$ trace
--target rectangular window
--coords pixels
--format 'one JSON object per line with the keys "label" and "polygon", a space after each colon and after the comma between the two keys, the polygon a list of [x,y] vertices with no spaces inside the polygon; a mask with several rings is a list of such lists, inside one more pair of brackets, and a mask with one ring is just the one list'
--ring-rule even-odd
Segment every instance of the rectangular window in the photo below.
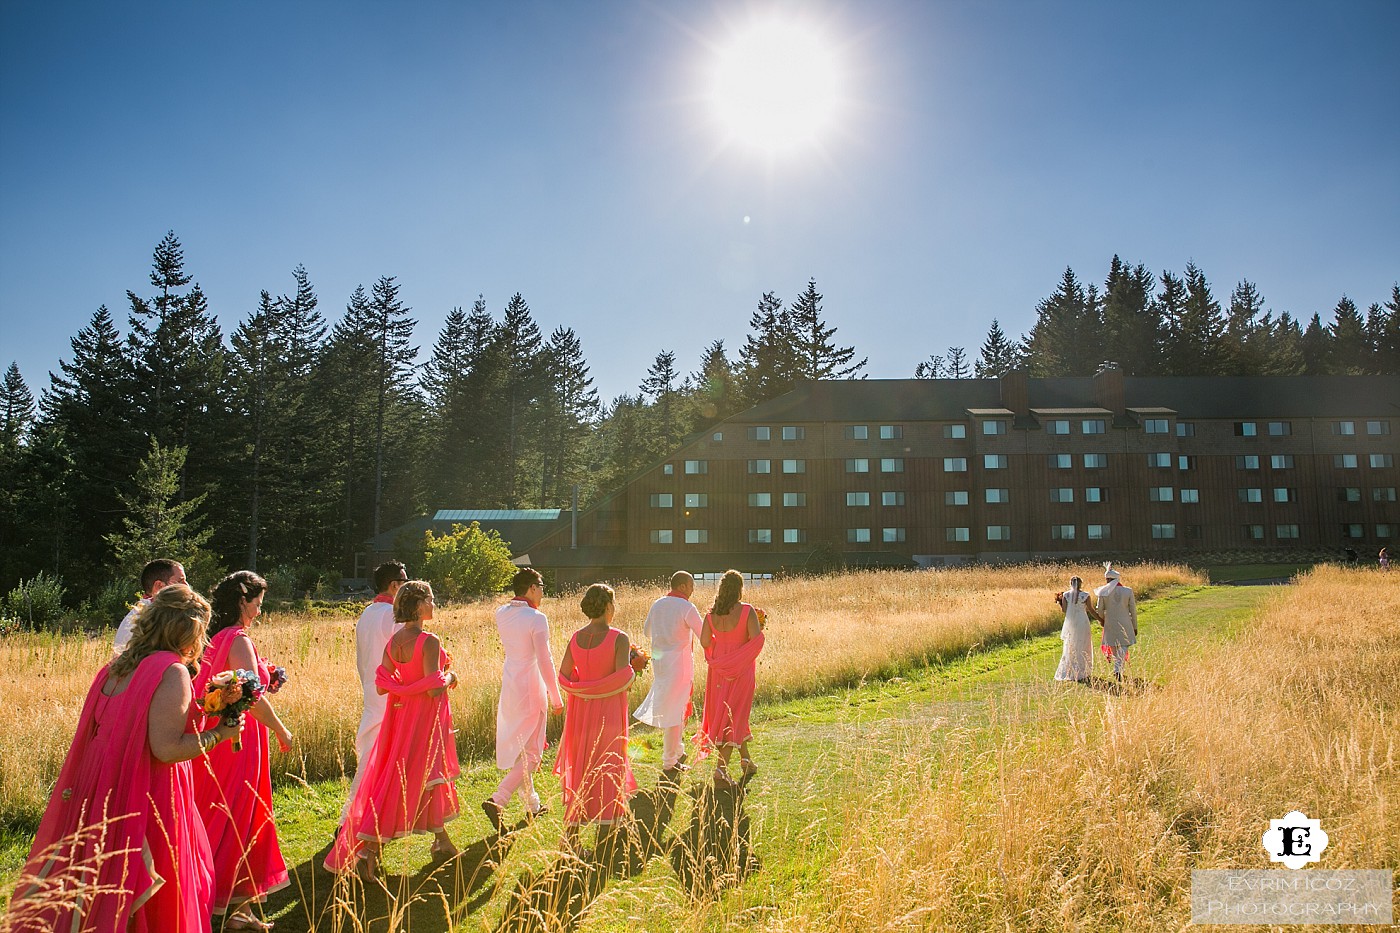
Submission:
{"label": "rectangular window", "polygon": [[849,528],[847,531],[847,543],[869,543],[871,540],[871,530],[868,528]]}
{"label": "rectangular window", "polygon": [[1239,488],[1238,493],[1239,501],[1247,503],[1262,503],[1262,488]]}
{"label": "rectangular window", "polygon": [[1195,437],[1195,423],[1178,421],[1176,427],[1176,435],[1179,437]]}
{"label": "rectangular window", "polygon": [[859,440],[863,441],[868,439],[869,434],[867,425],[849,425],[845,427],[845,436],[847,440]]}
{"label": "rectangular window", "polygon": [[879,429],[879,436],[881,440],[903,439],[903,426],[899,425],[881,425]]}
{"label": "rectangular window", "polygon": [[1358,458],[1356,454],[1338,454],[1334,456],[1334,468],[1339,469],[1355,469],[1358,465]]}
{"label": "rectangular window", "polygon": [[1046,422],[1046,430],[1048,434],[1055,435],[1068,435],[1070,432],[1070,421],[1066,419],[1055,419]]}
{"label": "rectangular window", "polygon": [[966,439],[966,425],[962,424],[943,425],[943,435],[945,439]]}
{"label": "rectangular window", "polygon": [[906,503],[906,493],[903,491],[886,491],[881,493],[881,505],[887,507],[893,507],[904,506]]}
{"label": "rectangular window", "polygon": [[1086,487],[1084,501],[1088,503],[1100,503],[1108,501],[1108,489],[1104,487]]}
{"label": "rectangular window", "polygon": [[1166,486],[1168,487],[1150,487],[1148,491],[1149,493],[1149,501],[1156,502],[1169,502],[1174,501],[1174,487]]}
{"label": "rectangular window", "polygon": [[1050,501],[1057,503],[1073,503],[1075,499],[1073,488],[1065,487],[1059,488],[1052,488],[1049,492]]}
{"label": "rectangular window", "polygon": [[783,530],[783,544],[796,544],[805,543],[806,539],[806,534],[804,529],[788,528]]}
{"label": "rectangular window", "polygon": [[904,458],[882,458],[880,462],[880,471],[883,473],[900,473],[904,472]]}
{"label": "rectangular window", "polygon": [[1151,535],[1153,539],[1174,539],[1176,536],[1176,528],[1174,523],[1166,523],[1164,524],[1153,524],[1151,527]]}
{"label": "rectangular window", "polygon": [[1008,525],[990,525],[986,527],[986,539],[989,541],[1009,541],[1011,537],[1011,527]]}
{"label": "rectangular window", "polygon": [[990,419],[982,422],[982,431],[983,435],[1004,435],[1006,432],[1006,422],[1001,420]]}
{"label": "rectangular window", "polygon": [[1264,526],[1260,524],[1248,524],[1243,526],[1244,535],[1247,539],[1254,540],[1264,540]]}
{"label": "rectangular window", "polygon": [[1239,455],[1235,457],[1235,464],[1237,469],[1248,470],[1258,470],[1260,467],[1260,461],[1258,455]]}
{"label": "rectangular window", "polygon": [[1245,422],[1234,422],[1234,432],[1235,436],[1252,437],[1257,435],[1257,423],[1250,421]]}
{"label": "rectangular window", "polygon": [[1086,469],[1101,469],[1107,467],[1107,454],[1101,453],[1087,453],[1083,455],[1083,464]]}
{"label": "rectangular window", "polygon": [[1392,525],[1388,523],[1375,524],[1375,536],[1378,538],[1388,539],[1392,537]]}
{"label": "rectangular window", "polygon": [[945,505],[950,506],[965,506],[969,504],[969,492],[964,490],[945,491]]}
{"label": "rectangular window", "polygon": [[1293,455],[1283,454],[1271,455],[1270,460],[1272,469],[1290,469],[1294,468],[1295,464]]}
{"label": "rectangular window", "polygon": [[673,531],[670,529],[661,529],[650,531],[650,542],[653,544],[673,544]]}
{"label": "rectangular window", "polygon": [[1172,456],[1168,453],[1148,453],[1147,458],[1149,467],[1154,468],[1170,468],[1172,465]]}
{"label": "rectangular window", "polygon": [[1008,459],[1007,455],[1001,454],[986,454],[984,457],[984,468],[988,470],[999,469],[1006,469],[1008,465]]}
{"label": "rectangular window", "polygon": [[668,476],[674,474],[674,463],[665,463],[663,466],[663,474]]}
{"label": "rectangular window", "polygon": [[866,458],[848,458],[845,462],[845,469],[847,473],[868,473],[870,470],[870,461]]}
{"label": "rectangular window", "polygon": [[1169,419],[1146,419],[1143,423],[1144,433],[1149,434],[1169,434]]}
{"label": "rectangular window", "polygon": [[966,472],[968,468],[968,462],[966,458],[944,458],[943,463],[943,468],[944,472]]}
{"label": "rectangular window", "polygon": [[1341,526],[1342,538],[1359,539],[1364,536],[1364,526],[1359,523],[1354,523],[1350,524],[1344,523]]}
{"label": "rectangular window", "polygon": [[688,509],[691,508],[703,508],[708,507],[708,494],[702,493],[686,493],[684,496],[684,507]]}
{"label": "rectangular window", "polygon": [[1299,525],[1295,524],[1278,524],[1276,527],[1276,537],[1285,540],[1296,540],[1299,536]]}
{"label": "rectangular window", "polygon": [[1199,489],[1193,488],[1181,488],[1179,501],[1188,504],[1198,504],[1200,500],[1199,497]]}
{"label": "rectangular window", "polygon": [[673,507],[673,496],[668,492],[663,494],[652,494],[650,497],[650,506],[656,508],[669,508]]}
{"label": "rectangular window", "polygon": [[805,474],[806,470],[806,463],[805,459],[784,459],[782,462],[782,472],[785,474]]}
{"label": "rectangular window", "polygon": [[748,439],[754,441],[771,441],[771,428],[767,426],[753,426],[748,428]]}
{"label": "rectangular window", "polygon": [[1054,540],[1074,540],[1076,535],[1076,526],[1072,524],[1056,524],[1051,526],[1051,538]]}
{"label": "rectangular window", "polygon": [[768,474],[772,472],[771,459],[750,459],[748,462],[748,474]]}
{"label": "rectangular window", "polygon": [[1049,454],[1047,460],[1049,468],[1054,469],[1071,469],[1073,464],[1072,455],[1064,452],[1059,454]]}
{"label": "rectangular window", "polygon": [[771,529],[748,529],[748,542],[751,544],[768,544],[772,543],[772,533]]}
{"label": "rectangular window", "polygon": [[684,542],[687,544],[701,544],[708,543],[708,529],[686,529],[684,533]]}
{"label": "rectangular window", "polygon": [[805,427],[801,426],[784,426],[781,430],[781,437],[783,441],[799,441],[805,439]]}
{"label": "rectangular window", "polygon": [[1106,431],[1106,421],[1103,419],[1084,419],[1081,424],[1081,432],[1085,435],[1103,435]]}
{"label": "rectangular window", "polygon": [[1349,436],[1356,435],[1355,421],[1338,421],[1332,423],[1332,433],[1336,435]]}
{"label": "rectangular window", "polygon": [[708,473],[708,466],[706,460],[684,460],[684,473],[688,475],[702,475]]}
{"label": "rectangular window", "polygon": [[1178,455],[1177,460],[1178,469],[1183,471],[1196,469],[1197,465],[1197,458],[1193,455]]}
{"label": "rectangular window", "polygon": [[748,493],[748,503],[750,507],[771,507],[772,503],[772,497],[771,493],[764,492],[760,493]]}
{"label": "rectangular window", "polygon": [[906,529],[902,527],[886,527],[882,529],[882,542],[887,543],[896,543],[906,541]]}
{"label": "rectangular window", "polygon": [[945,539],[949,542],[966,542],[970,541],[970,528],[966,527],[945,527]]}
{"label": "rectangular window", "polygon": [[804,492],[785,492],[783,495],[783,507],[805,507],[807,504],[807,494]]}
{"label": "rectangular window", "polygon": [[1388,468],[1393,467],[1393,454],[1376,454],[1374,453],[1369,455],[1369,464],[1371,468]]}
{"label": "rectangular window", "polygon": [[714,432],[712,436],[712,441],[715,443],[723,443],[723,432]]}
{"label": "rectangular window", "polygon": [[1286,436],[1291,435],[1291,422],[1285,421],[1272,421],[1267,423],[1267,433],[1271,436]]}
{"label": "rectangular window", "polygon": [[[1393,502],[1397,501],[1397,496],[1396,487],[1377,487],[1371,489],[1371,496],[1373,501],[1380,502]],[[1357,490],[1359,502],[1359,489]]]}
{"label": "rectangular window", "polygon": [[1272,495],[1274,503],[1288,503],[1297,501],[1297,490],[1293,488],[1287,488],[1277,487],[1272,490]]}
{"label": "rectangular window", "polygon": [[988,488],[984,492],[986,502],[992,504],[1006,504],[1009,500],[1009,489],[1003,488]]}
{"label": "rectangular window", "polygon": [[871,504],[870,492],[846,492],[846,505],[849,507],[865,507]]}
{"label": "rectangular window", "polygon": [[1089,524],[1086,529],[1086,537],[1090,540],[1107,540],[1110,536],[1110,526],[1106,524]]}
{"label": "rectangular window", "polygon": [[1388,420],[1368,420],[1366,423],[1366,433],[1369,435],[1386,435],[1390,434],[1390,424]]}
{"label": "rectangular window", "polygon": [[1337,497],[1339,502],[1361,502],[1361,489],[1358,487],[1339,487],[1337,490]]}

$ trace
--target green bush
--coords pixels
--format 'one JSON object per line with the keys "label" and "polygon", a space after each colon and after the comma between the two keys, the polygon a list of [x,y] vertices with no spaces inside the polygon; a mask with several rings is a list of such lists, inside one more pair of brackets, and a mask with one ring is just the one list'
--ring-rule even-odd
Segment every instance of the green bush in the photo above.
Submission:
{"label": "green bush", "polygon": [[61,621],[63,613],[62,602],[66,589],[60,577],[41,571],[28,581],[22,580],[6,597],[4,603],[6,614],[17,619],[20,625],[28,630],[35,631],[52,627]]}
{"label": "green bush", "polygon": [[106,584],[92,596],[83,600],[75,614],[76,620],[83,626],[89,628],[115,628],[140,598],[137,585],[134,581],[116,580]]}
{"label": "green bush", "polygon": [[508,584],[517,569],[511,562],[510,548],[497,531],[483,532],[478,522],[472,522],[469,526],[453,525],[451,533],[435,536],[431,530],[425,532],[420,574],[434,586],[436,594],[447,599],[472,599],[498,593]]}

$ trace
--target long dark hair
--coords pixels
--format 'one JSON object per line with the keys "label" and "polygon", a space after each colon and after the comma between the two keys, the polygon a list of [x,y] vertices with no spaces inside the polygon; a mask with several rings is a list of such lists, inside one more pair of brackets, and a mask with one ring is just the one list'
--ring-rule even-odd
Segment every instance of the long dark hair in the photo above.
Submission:
{"label": "long dark hair", "polygon": [[239,625],[241,621],[242,600],[252,601],[267,590],[268,585],[266,580],[254,572],[245,570],[232,573],[225,577],[215,588],[211,596],[212,613],[209,628],[210,639],[223,629]]}

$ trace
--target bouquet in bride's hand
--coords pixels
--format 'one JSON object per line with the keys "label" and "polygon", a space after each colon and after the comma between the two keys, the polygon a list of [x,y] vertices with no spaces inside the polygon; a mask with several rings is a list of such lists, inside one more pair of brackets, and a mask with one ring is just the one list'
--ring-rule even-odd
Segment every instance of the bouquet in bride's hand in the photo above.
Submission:
{"label": "bouquet in bride's hand", "polygon": [[[266,689],[256,673],[252,671],[240,669],[224,671],[213,676],[207,684],[205,694],[197,699],[197,704],[206,715],[218,715],[225,726],[240,726],[240,715],[246,712],[262,697]],[[241,733],[233,739],[233,750],[237,752],[242,750]]]}

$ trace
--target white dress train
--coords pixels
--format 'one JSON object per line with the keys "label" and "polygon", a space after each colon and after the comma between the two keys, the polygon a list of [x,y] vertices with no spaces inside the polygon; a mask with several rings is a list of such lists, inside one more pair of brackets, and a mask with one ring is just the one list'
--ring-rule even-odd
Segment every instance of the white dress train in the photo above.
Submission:
{"label": "white dress train", "polygon": [[1071,589],[1063,594],[1066,613],[1061,633],[1061,637],[1064,644],[1062,656],[1054,676],[1055,681],[1077,681],[1089,678],[1092,668],[1092,641],[1091,626],[1087,611],[1089,594],[1081,589],[1077,595]]}

